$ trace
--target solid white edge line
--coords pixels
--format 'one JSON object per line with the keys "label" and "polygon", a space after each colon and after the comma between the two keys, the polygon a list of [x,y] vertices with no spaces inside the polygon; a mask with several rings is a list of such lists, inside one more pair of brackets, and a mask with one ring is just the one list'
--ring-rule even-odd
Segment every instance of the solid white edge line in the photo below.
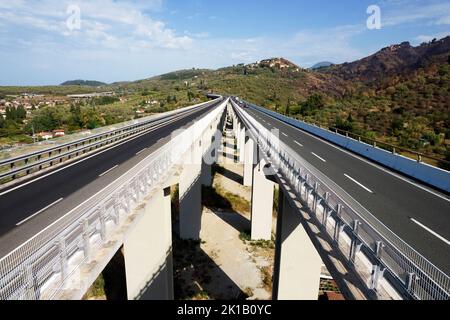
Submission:
{"label": "solid white edge line", "polygon": [[105,175],[111,171],[118,167],[118,165],[115,165],[115,166],[106,171],[99,175],[99,177],[101,177]]}
{"label": "solid white edge line", "polygon": [[344,174],[347,178],[351,180],[358,185],[367,191],[371,193],[373,193],[373,191],[368,188],[350,176],[346,174]]}
{"label": "solid white edge line", "polygon": [[0,193],[0,196],[2,196],[16,190],[35,182],[66,169],[88,160],[99,155],[125,144],[150,133],[176,121],[182,118],[177,118],[173,119],[166,123],[159,124],[138,136],[134,137],[129,140],[126,140],[119,143],[111,146],[97,153],[95,153],[85,158],[83,158],[75,162],[56,170],[50,172],[44,175],[37,178],[24,183]]}
{"label": "solid white edge line", "polygon": [[450,245],[450,241],[446,239],[426,226],[419,222],[413,218],[410,218],[410,220],[416,224],[430,233],[444,242],[448,245]]}
{"label": "solid white edge line", "polygon": [[326,162],[326,160],[319,156],[315,153],[313,152],[310,153],[313,155],[323,162],[327,163]]}
{"label": "solid white edge line", "polygon": [[63,200],[63,198],[61,198],[59,199],[45,207],[37,212],[33,214],[27,218],[23,220],[16,224],[16,226],[19,226],[29,220],[46,210],[55,205]]}
{"label": "solid white edge line", "polygon": [[[444,200],[450,203],[450,198],[448,198],[431,190],[424,186],[420,185],[406,177],[402,176],[383,167],[379,164],[370,161],[360,156],[342,148],[342,147],[337,146],[330,142],[322,139],[306,131],[293,126],[286,123],[269,115],[265,114],[266,116],[271,118],[277,121],[286,126],[288,126],[319,141],[328,145],[336,149],[370,165],[388,174],[412,185],[418,188]],[[258,110],[254,110],[257,112],[262,112]]]}

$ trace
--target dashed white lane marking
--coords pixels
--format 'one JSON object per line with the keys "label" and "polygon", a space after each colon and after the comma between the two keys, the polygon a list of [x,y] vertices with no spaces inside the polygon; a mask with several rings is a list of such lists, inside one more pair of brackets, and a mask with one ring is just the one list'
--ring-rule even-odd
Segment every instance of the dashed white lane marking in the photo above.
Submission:
{"label": "dashed white lane marking", "polygon": [[346,174],[344,174],[347,178],[351,180],[358,185],[367,191],[371,193],[373,193],[373,191],[368,188],[353,178]]}
{"label": "dashed white lane marking", "polygon": [[59,199],[45,207],[32,215],[16,224],[16,226],[19,226],[29,220],[41,213],[53,206],[62,201],[64,199],[62,198]]}
{"label": "dashed white lane marking", "polygon": [[146,148],[145,148],[140,151],[135,154],[138,155],[145,151],[146,150],[148,149]]}
{"label": "dashed white lane marking", "polygon": [[111,168],[103,173],[98,176],[101,177],[105,175],[111,171],[118,167],[118,165],[115,165],[115,166]]}
{"label": "dashed white lane marking", "polygon": [[448,245],[450,245],[450,241],[446,239],[426,226],[419,222],[413,218],[410,218],[410,220],[416,224],[430,233],[444,242]]}
{"label": "dashed white lane marking", "polygon": [[310,153],[313,155],[323,162],[326,162],[326,160],[321,157],[313,152]]}
{"label": "dashed white lane marking", "polygon": [[297,141],[295,139],[294,142],[301,147],[303,147],[303,145]]}
{"label": "dashed white lane marking", "polygon": [[286,137],[288,137],[288,135],[284,133],[281,133]]}

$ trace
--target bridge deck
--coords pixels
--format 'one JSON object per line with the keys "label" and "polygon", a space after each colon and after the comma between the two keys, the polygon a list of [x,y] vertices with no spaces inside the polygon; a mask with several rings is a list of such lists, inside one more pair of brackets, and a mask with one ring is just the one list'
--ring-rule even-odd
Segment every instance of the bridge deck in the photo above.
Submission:
{"label": "bridge deck", "polygon": [[396,234],[448,275],[450,272],[450,226],[449,222],[450,214],[450,197],[438,192],[362,158],[269,116],[261,112],[249,108],[245,110],[268,129],[277,128],[280,132],[280,139],[306,160],[341,187],[359,203],[368,210]]}
{"label": "bridge deck", "polygon": [[0,191],[0,244],[0,257],[4,256],[50,224],[91,197],[110,183],[125,173],[168,141],[172,132],[188,125],[214,108],[212,107],[199,107],[199,108],[180,117],[156,127],[150,132],[98,154],[64,166],[47,174],[36,177],[15,187]]}

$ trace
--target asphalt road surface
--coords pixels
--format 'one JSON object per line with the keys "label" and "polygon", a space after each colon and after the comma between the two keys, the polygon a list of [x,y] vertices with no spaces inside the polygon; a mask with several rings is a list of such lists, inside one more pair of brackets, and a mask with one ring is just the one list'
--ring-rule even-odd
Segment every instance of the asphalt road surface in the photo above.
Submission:
{"label": "asphalt road surface", "polygon": [[52,174],[34,178],[15,187],[0,191],[0,257],[4,256],[37,233],[118,178],[152,153],[169,140],[172,132],[186,126],[213,109],[216,105],[208,107],[202,106],[186,113],[180,117],[171,117],[160,125],[156,126],[155,130],[122,144],[87,158],[54,170]]}

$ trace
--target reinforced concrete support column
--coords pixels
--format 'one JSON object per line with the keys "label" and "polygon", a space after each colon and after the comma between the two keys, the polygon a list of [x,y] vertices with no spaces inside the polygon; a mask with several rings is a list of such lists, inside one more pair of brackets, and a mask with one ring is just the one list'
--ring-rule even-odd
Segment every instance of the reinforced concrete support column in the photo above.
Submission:
{"label": "reinforced concrete support column", "polygon": [[320,280],[322,261],[319,255],[311,241],[301,222],[302,217],[300,213],[292,207],[281,189],[280,188],[279,199],[279,212],[277,222],[277,230],[275,260],[274,275],[273,298],[276,300],[318,300]]}
{"label": "reinforced concrete support column", "polygon": [[208,187],[212,185],[212,174],[211,170],[213,160],[215,163],[215,154],[214,146],[212,146],[212,140],[213,130],[211,129],[206,132],[202,143],[205,151],[202,158],[201,179],[201,184]]}
{"label": "reinforced concrete support column", "polygon": [[236,119],[237,125],[235,128],[235,136],[237,148],[237,149],[239,153],[241,149],[240,140],[241,124],[238,119],[237,121]]}
{"label": "reinforced concrete support column", "polygon": [[201,180],[202,158],[201,144],[200,141],[196,141],[192,146],[184,164],[182,171],[180,175],[179,190],[180,215],[179,220],[180,238],[187,240],[200,240],[201,218],[202,211],[201,200]]}
{"label": "reinforced concrete support column", "polygon": [[143,300],[173,300],[173,274],[172,251],[172,240],[171,205],[170,188],[158,190],[156,194],[145,204],[144,213],[132,230],[128,233],[124,242],[124,252],[127,293],[128,299],[132,300],[136,299]]}
{"label": "reinforced concrete support column", "polygon": [[274,195],[274,183],[265,176],[264,169],[266,163],[264,159],[262,159],[253,167],[253,177],[252,200],[251,227],[251,240],[271,240],[272,230],[273,197]]}
{"label": "reinforced concrete support column", "polygon": [[239,143],[240,147],[239,152],[239,161],[240,163],[244,163],[245,155],[245,145],[246,129],[244,125],[242,123],[239,135]]}
{"label": "reinforced concrete support column", "polygon": [[256,157],[256,145],[253,140],[249,137],[246,137],[245,147],[244,166],[244,186],[252,186],[253,180],[253,174],[254,164]]}

